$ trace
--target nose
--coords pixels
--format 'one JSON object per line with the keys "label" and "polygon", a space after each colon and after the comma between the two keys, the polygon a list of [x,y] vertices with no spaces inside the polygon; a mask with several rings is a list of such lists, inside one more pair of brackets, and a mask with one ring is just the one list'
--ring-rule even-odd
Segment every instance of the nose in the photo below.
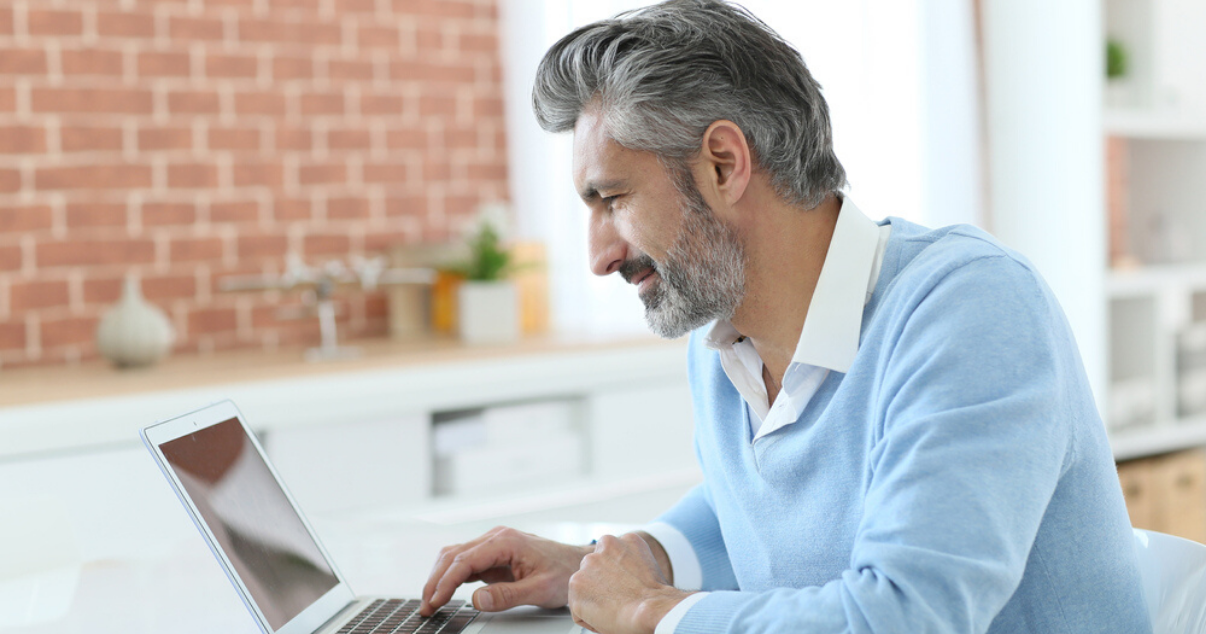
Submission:
{"label": "nose", "polygon": [[619,234],[609,216],[599,213],[592,213],[588,234],[590,263],[592,272],[597,275],[602,276],[608,275],[618,270],[627,256],[627,244]]}

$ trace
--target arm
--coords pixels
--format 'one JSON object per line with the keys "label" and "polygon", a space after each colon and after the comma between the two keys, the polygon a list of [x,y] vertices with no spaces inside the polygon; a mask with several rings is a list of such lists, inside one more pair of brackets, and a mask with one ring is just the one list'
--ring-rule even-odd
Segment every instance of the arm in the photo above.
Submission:
{"label": "arm", "polygon": [[[864,518],[856,534],[848,570],[822,587],[776,589],[763,592],[713,591],[689,608],[676,632],[798,631],[819,633],[920,631],[984,632],[1019,585],[1040,521],[1057,483],[1071,442],[1062,392],[1069,384],[1063,373],[1078,370],[1057,359],[1059,321],[1041,295],[1040,287],[1022,266],[1007,260],[967,264],[926,294],[907,318],[890,360],[882,394],[882,433],[872,450],[873,468],[867,487]],[[629,597],[630,605],[654,605],[661,590],[650,588]],[[648,622],[633,621],[615,626],[614,631],[647,631]]]}

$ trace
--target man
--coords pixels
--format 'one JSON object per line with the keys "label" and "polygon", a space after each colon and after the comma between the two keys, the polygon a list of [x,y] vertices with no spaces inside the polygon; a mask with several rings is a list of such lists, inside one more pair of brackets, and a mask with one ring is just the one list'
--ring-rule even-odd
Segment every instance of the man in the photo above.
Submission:
{"label": "man", "polygon": [[688,363],[696,416],[696,447],[705,481],[645,530],[584,547],[560,544],[500,527],[467,544],[444,548],[423,594],[425,614],[447,601],[460,583],[486,581],[472,598],[479,609],[498,610],[522,604],[569,608],[579,624],[598,632],[1150,632],[1125,510],[1109,448],[1069,329],[1055,299],[1028,262],[971,226],[929,230],[896,218],[876,224],[841,194],[846,175],[832,150],[827,107],[798,53],[748,12],[716,0],[674,0],[579,29],[553,46],[539,68],[533,99],[537,117],[546,131],[574,131],[574,181],[590,210],[590,260],[597,275],[617,273],[638,288],[651,329],[665,337],[691,333]]}

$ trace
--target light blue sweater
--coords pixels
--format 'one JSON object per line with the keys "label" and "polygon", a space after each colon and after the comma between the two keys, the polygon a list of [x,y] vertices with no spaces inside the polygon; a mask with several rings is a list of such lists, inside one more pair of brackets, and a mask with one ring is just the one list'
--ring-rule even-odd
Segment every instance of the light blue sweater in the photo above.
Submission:
{"label": "light blue sweater", "polygon": [[1131,531],[1108,443],[1070,330],[1053,295],[1027,261],[975,228],[963,226],[932,230],[895,218],[876,289],[864,312],[859,351],[848,373],[831,372],[796,422],[751,443],[748,409],[699,332],[692,336],[688,363],[696,416],[696,450],[706,481],[660,518],[685,534],[700,560],[707,597],[689,609],[675,632],[1073,633],[1150,633]]}

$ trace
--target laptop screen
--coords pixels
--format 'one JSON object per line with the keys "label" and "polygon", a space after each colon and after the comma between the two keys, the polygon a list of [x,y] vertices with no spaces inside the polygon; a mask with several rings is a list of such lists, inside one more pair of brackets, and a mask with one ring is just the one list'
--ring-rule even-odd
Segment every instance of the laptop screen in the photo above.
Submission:
{"label": "laptop screen", "polygon": [[161,450],[244,585],[274,630],[278,630],[339,583],[336,576],[275,477],[237,419],[233,418],[160,445]]}

